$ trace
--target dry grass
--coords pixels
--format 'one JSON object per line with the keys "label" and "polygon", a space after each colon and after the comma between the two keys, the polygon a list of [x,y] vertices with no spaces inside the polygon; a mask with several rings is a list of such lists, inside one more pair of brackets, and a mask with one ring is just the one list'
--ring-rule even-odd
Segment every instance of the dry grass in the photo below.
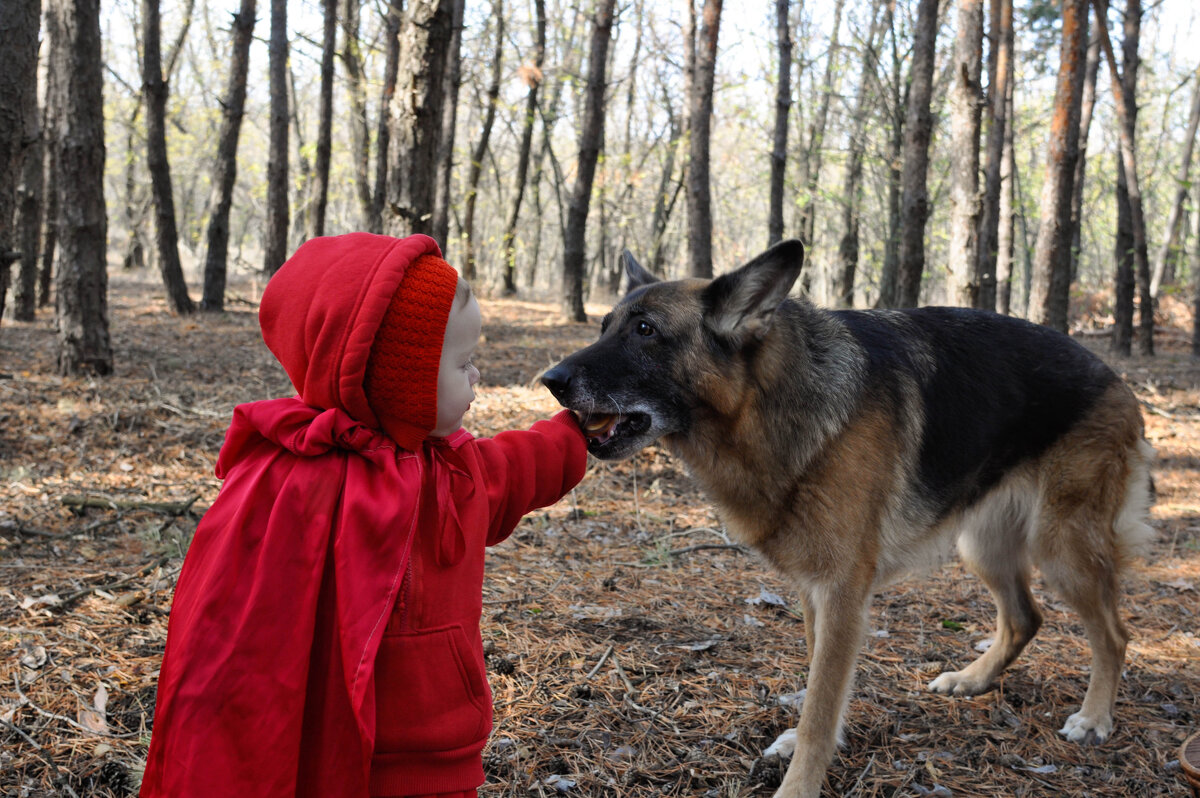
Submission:
{"label": "dry grass", "polygon": [[[198,516],[217,494],[212,467],[234,404],[288,392],[287,381],[260,342],[252,309],[190,320],[169,317],[150,278],[119,275],[112,287],[117,374],[101,381],[54,377],[51,319],[0,328],[0,690],[0,794],[125,796],[135,794],[152,720],[155,685],[174,582]],[[530,517],[489,557],[483,625],[496,710],[482,796],[766,796],[779,782],[779,765],[759,752],[796,719],[789,698],[803,686],[808,653],[789,589],[753,555],[726,545],[718,518],[667,453],[653,447],[627,464],[593,463],[583,483],[559,505]],[[1158,449],[1155,554],[1129,577],[1125,613],[1133,632],[1112,740],[1095,748],[1068,744],[1055,733],[1085,692],[1088,656],[1080,624],[1051,594],[1039,593],[1047,621],[1037,639],[991,694],[963,699],[928,694],[923,686],[946,665],[960,666],[989,635],[994,611],[985,589],[956,565],[887,590],[876,600],[847,719],[847,743],[828,775],[827,794],[863,796],[1182,795],[1175,749],[1200,719],[1200,628],[1200,368],[1183,350],[1186,335],[1171,329],[1157,358],[1114,362],[1145,402],[1149,441]],[[523,424],[554,411],[553,399],[530,383],[538,371],[594,336],[594,326],[559,325],[550,304],[494,300],[484,304],[486,341],[479,362],[486,383],[468,425],[480,435]],[[113,501],[107,506],[69,507],[68,495]]]}

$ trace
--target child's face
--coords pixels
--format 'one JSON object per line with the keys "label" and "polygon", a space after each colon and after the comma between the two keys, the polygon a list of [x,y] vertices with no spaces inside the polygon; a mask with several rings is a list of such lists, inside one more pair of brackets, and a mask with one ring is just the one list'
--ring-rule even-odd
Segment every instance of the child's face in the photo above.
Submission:
{"label": "child's face", "polygon": [[480,374],[471,361],[481,333],[481,309],[472,293],[464,304],[456,299],[446,326],[438,376],[437,399],[437,426],[431,434],[435,437],[445,437],[454,433],[461,427],[463,417],[469,409],[474,397],[474,386],[479,382]]}

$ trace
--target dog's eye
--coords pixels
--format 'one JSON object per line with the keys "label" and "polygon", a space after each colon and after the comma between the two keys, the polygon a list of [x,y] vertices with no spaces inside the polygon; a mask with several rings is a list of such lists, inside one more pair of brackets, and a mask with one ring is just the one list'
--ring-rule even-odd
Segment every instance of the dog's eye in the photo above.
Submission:
{"label": "dog's eye", "polygon": [[647,337],[654,335],[656,331],[652,325],[644,321],[640,321],[637,326],[637,333],[642,336]]}

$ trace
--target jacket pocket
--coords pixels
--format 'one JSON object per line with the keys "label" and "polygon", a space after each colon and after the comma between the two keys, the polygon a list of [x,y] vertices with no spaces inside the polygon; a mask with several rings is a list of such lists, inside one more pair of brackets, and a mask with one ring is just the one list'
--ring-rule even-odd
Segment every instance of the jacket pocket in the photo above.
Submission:
{"label": "jacket pocket", "polygon": [[456,625],[433,630],[384,636],[376,663],[376,753],[450,751],[481,741],[490,732],[491,718],[490,692],[480,664],[472,653],[462,628]]}

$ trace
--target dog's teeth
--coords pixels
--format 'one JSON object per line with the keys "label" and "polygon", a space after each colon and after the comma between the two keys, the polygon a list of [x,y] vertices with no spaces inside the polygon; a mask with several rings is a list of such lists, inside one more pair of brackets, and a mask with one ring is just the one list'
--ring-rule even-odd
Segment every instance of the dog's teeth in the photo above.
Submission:
{"label": "dog's teeth", "polygon": [[601,437],[610,432],[617,422],[618,417],[614,415],[602,414],[589,417],[584,425],[585,433],[590,437]]}

